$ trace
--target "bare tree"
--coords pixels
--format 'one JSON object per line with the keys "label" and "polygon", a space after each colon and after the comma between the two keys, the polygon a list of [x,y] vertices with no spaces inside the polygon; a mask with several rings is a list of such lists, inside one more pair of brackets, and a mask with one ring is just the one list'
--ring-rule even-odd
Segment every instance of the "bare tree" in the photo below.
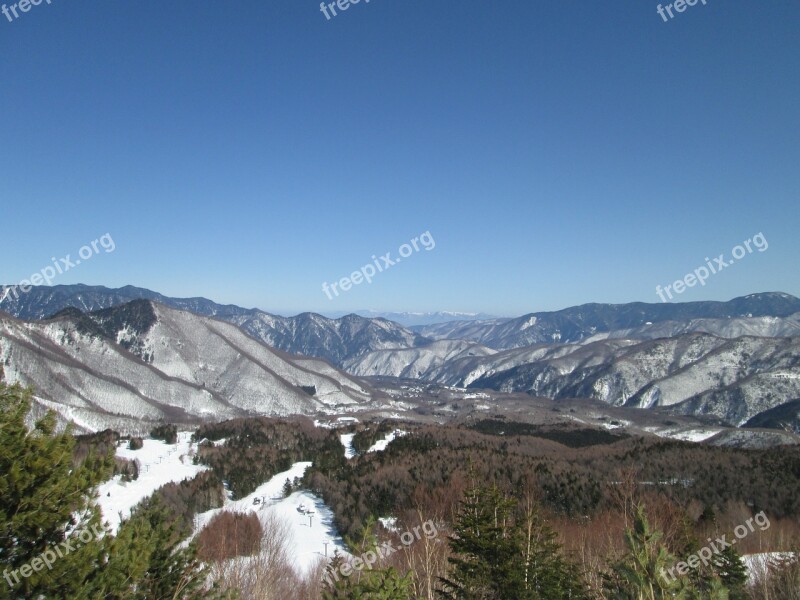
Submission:
{"label": "bare tree", "polygon": [[[405,569],[413,571],[413,584],[416,597],[431,600],[436,598],[436,585],[440,577],[446,576],[448,567],[448,559],[450,552],[447,541],[449,533],[442,518],[434,517],[426,520],[421,510],[417,509],[407,519],[409,530],[425,531],[414,544],[402,546],[402,553]],[[426,531],[422,530],[424,523],[435,524],[435,531],[428,535],[430,528]]]}
{"label": "bare tree", "polygon": [[288,525],[273,513],[267,512],[261,516],[263,533],[258,554],[213,562],[211,566],[212,579],[220,582],[225,589],[237,589],[242,600],[281,600],[298,598],[295,593],[306,588],[305,582],[295,573],[289,552],[290,532]]}

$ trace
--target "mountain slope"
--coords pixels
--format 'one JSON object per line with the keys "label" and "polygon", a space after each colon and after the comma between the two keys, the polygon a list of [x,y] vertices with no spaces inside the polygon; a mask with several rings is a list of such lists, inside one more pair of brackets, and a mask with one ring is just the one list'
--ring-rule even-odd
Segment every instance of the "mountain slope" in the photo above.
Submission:
{"label": "mountain slope", "polygon": [[800,433],[800,399],[796,399],[763,412],[751,419],[746,423],[746,427],[776,429]]}
{"label": "mountain slope", "polygon": [[299,359],[272,349],[245,334],[237,326],[142,300],[85,315],[71,308],[45,321],[25,322],[10,318],[0,318],[0,358],[7,380],[35,386],[39,405],[57,409],[65,420],[73,419],[89,428],[122,424],[127,429],[137,420],[191,422],[247,415],[313,414],[339,406],[354,405],[371,400],[372,390],[320,360]]}

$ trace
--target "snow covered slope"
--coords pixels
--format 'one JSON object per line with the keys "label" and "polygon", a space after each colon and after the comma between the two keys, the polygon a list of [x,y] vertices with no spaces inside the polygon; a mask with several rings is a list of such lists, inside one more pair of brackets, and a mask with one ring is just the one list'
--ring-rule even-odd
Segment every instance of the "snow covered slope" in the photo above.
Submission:
{"label": "snow covered slope", "polygon": [[605,339],[636,339],[641,340],[673,337],[690,333],[706,333],[720,337],[731,339],[744,336],[761,337],[795,337],[800,336],[800,313],[783,318],[770,316],[730,318],[726,319],[695,319],[684,321],[668,321],[646,324],[640,327],[616,330],[597,334],[585,339],[580,343],[588,343]]}

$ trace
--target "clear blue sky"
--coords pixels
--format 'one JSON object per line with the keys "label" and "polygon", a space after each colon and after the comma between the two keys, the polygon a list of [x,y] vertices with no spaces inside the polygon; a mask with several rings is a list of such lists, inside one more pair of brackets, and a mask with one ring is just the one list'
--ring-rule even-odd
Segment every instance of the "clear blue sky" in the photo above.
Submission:
{"label": "clear blue sky", "polygon": [[[770,245],[679,296],[678,300],[725,299],[762,290],[799,294],[800,215],[800,3],[793,0],[708,0],[663,23],[652,0],[495,1],[365,0],[328,21],[315,0],[128,2],[51,0],[10,21],[0,14],[0,200],[2,207],[0,282],[14,284],[108,231],[117,250],[94,257],[55,279],[53,283],[134,284],[175,296],[198,296],[285,313],[358,309],[482,311],[506,316],[591,302],[659,301],[654,286],[668,284],[761,231]],[[436,244],[330,301],[320,286],[333,282],[428,230]]]}

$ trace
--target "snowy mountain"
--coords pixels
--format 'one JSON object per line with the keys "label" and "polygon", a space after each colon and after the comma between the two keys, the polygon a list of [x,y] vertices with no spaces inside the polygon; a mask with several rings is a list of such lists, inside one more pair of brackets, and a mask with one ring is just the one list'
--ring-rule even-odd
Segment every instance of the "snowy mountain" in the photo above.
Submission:
{"label": "snowy mountain", "polygon": [[72,420],[89,430],[112,426],[123,431],[145,427],[146,423],[165,421],[187,423],[249,415],[314,414],[367,402],[373,397],[371,389],[320,360],[294,357],[266,346],[231,324],[143,300],[86,314],[70,308],[45,321],[26,322],[0,315],[0,360],[7,380],[35,386],[37,409],[53,408],[66,420]]}
{"label": "snowy mountain", "polygon": [[[615,406],[662,407],[685,415],[712,415],[736,426],[800,396],[800,299],[781,293],[756,294],[726,302],[667,304],[586,305],[552,313],[537,313],[514,319],[446,323],[419,328],[436,342],[386,319],[349,315],[333,320],[311,312],[286,318],[253,309],[219,305],[203,298],[171,299],[141,288],[110,289],[84,286],[38,287],[16,298],[6,289],[0,307],[10,313],[39,317],[59,312],[48,320],[24,323],[9,317],[1,317],[0,355],[10,379],[38,385],[41,406],[64,399],[71,418],[195,420],[214,415],[311,413],[370,400],[372,392],[331,365],[312,357],[322,357],[356,375],[417,379],[437,385],[494,389],[500,392],[523,392],[551,398],[594,398]],[[174,308],[145,299],[118,306],[114,305],[131,296],[159,298]],[[114,306],[86,314],[72,307]],[[286,356],[281,350],[305,356]]]}
{"label": "snowy mountain", "polygon": [[[415,377],[449,386],[466,386],[478,379],[523,365],[555,358],[578,351],[576,344],[542,344],[500,351],[496,351],[476,343],[457,340],[441,340],[432,344],[409,350],[371,352],[357,359],[346,362],[344,368],[350,373],[361,376]],[[764,317],[717,319],[697,319],[686,321],[667,321],[635,328],[599,333],[580,341],[577,345],[587,345],[604,340],[617,340],[619,344],[593,345],[593,349],[627,347],[641,340],[675,337],[692,333],[706,333],[718,338],[757,337],[800,337],[800,313],[786,318]],[[598,360],[611,360],[613,356],[604,350]],[[454,348],[463,348],[465,352],[453,352]]]}
{"label": "snowy mountain", "polygon": [[323,358],[337,365],[374,350],[412,347],[429,341],[397,324],[380,318],[370,319],[354,315],[348,315],[338,319],[330,319],[314,313],[305,313],[292,317],[277,316],[257,309],[248,309],[232,305],[221,305],[204,298],[170,298],[146,289],[129,286],[113,290],[102,286],[69,285],[65,286],[36,286],[26,293],[13,293],[7,285],[0,293],[0,309],[20,319],[43,319],[71,306],[86,312],[112,307],[140,299],[155,301],[166,306],[228,321],[237,325],[252,336],[271,346],[290,353]]}
{"label": "snowy mountain", "polygon": [[0,310],[20,319],[35,320],[47,318],[68,307],[78,308],[83,312],[89,312],[121,305],[140,299],[150,300],[168,306],[206,316],[223,317],[240,314],[250,310],[232,305],[220,305],[204,298],[190,298],[184,299],[170,298],[147,289],[130,286],[114,289],[98,286],[76,285],[32,286],[28,292],[24,293],[9,286],[2,286],[0,293]]}
{"label": "snowy mountain", "polygon": [[[470,387],[509,391],[524,391],[534,395],[555,398],[595,398],[614,405],[641,408],[664,407],[677,414],[715,416],[732,425],[741,425],[757,415],[800,397],[800,338],[773,338],[741,337],[730,340],[706,334],[691,334],[649,341],[605,340],[587,344],[538,349],[539,356],[533,361],[503,370],[497,367],[504,358],[507,366],[520,358],[522,352],[493,355],[480,361],[484,375],[475,378],[476,368],[469,374]],[[432,374],[440,379],[442,374]]]}
{"label": "snowy mountain", "polygon": [[[518,318],[481,321],[453,322],[414,328],[422,336],[433,339],[458,339],[472,341],[499,350],[542,344],[578,342],[596,335],[621,330],[631,330],[665,322],[682,323],[707,319],[747,319],[755,317],[787,318],[800,312],[800,299],[784,293],[761,293],[739,298],[726,302],[649,303],[607,304],[588,304],[553,312],[532,313]],[[781,330],[782,326],[766,322],[761,325],[767,331]],[[696,329],[684,326],[684,332]],[[793,335],[790,324],[787,335]],[[793,324],[798,325],[798,318],[794,317]],[[682,325],[672,325],[676,329]]]}

